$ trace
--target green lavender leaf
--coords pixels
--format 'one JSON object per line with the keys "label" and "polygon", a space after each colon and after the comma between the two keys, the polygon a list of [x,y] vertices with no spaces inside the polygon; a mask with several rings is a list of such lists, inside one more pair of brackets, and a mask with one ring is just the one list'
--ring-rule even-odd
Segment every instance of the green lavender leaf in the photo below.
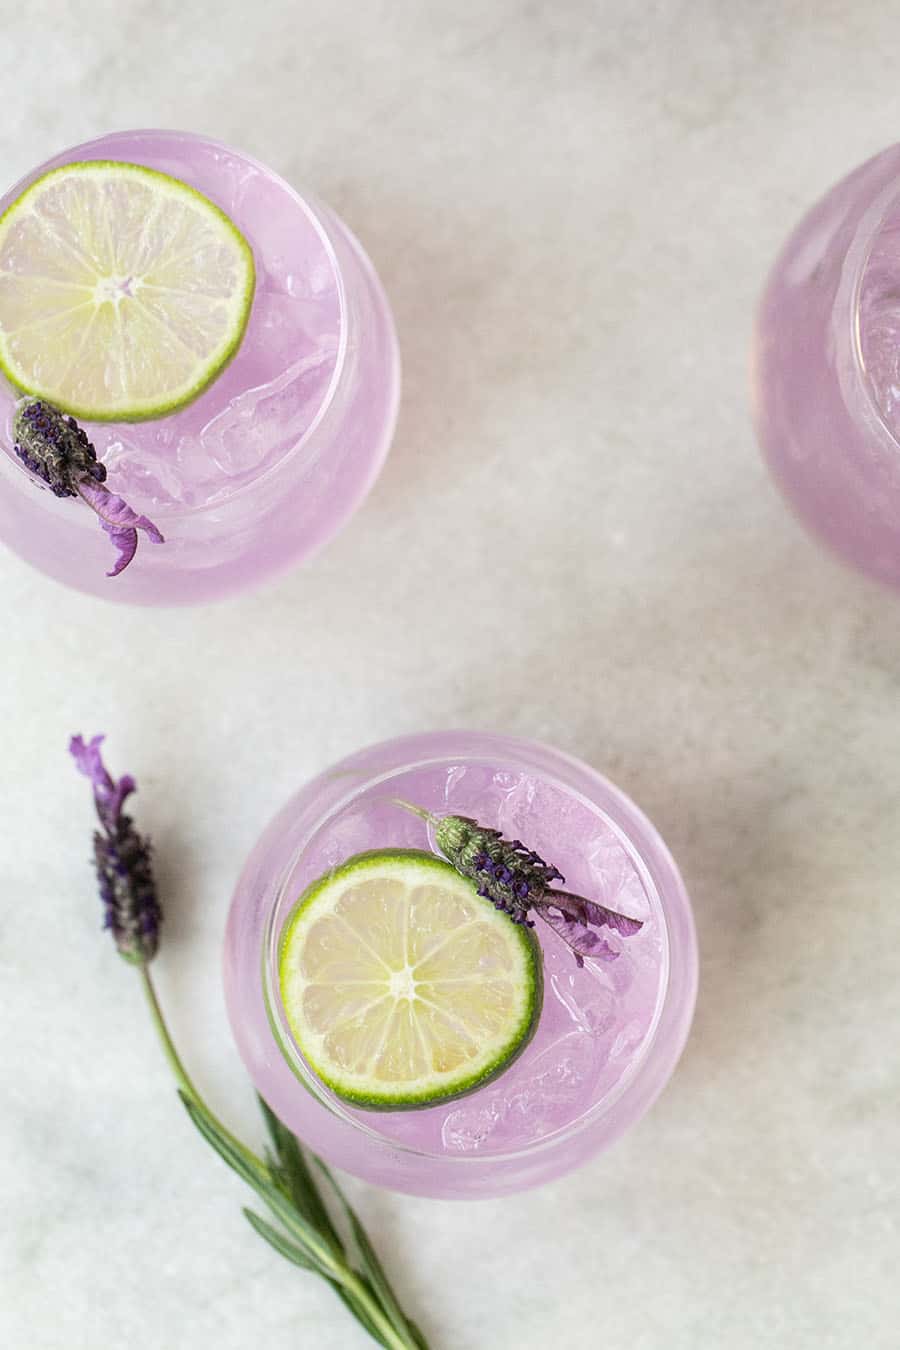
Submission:
{"label": "green lavender leaf", "polygon": [[[275,1151],[277,1171],[284,1180],[296,1205],[341,1255],[345,1255],[345,1246],[331,1218],[327,1206],[297,1138],[278,1118],[263,1099],[259,1096],[260,1107]],[[429,1350],[423,1333],[404,1313],[394,1293],[384,1270],[358,1217],[349,1204],[332,1173],[319,1158],[314,1161],[327,1181],[346,1217],[358,1251],[365,1284],[396,1328],[409,1334],[420,1350]],[[362,1321],[365,1313],[346,1291],[335,1285],[338,1293]],[[377,1340],[381,1339],[371,1324],[367,1329]]]}
{"label": "green lavender leaf", "polygon": [[279,1254],[292,1263],[305,1269],[316,1271],[317,1267],[301,1249],[283,1234],[254,1212],[244,1207],[243,1212],[248,1221],[257,1233],[275,1249]]}
{"label": "green lavender leaf", "polygon": [[[388,1343],[379,1332],[363,1304],[358,1301],[351,1292],[335,1284],[335,1291],[348,1309],[356,1318],[373,1339],[381,1346],[388,1347]],[[368,1282],[359,1277],[368,1294],[377,1302],[377,1297]]]}
{"label": "green lavender leaf", "polygon": [[[359,1293],[369,1297],[390,1323],[390,1332],[397,1332],[405,1344],[429,1350],[421,1332],[404,1315],[360,1223],[329,1172],[318,1162],[348,1217],[365,1273],[353,1271],[347,1264],[343,1246],[297,1140],[266,1107],[265,1115],[277,1151],[273,1163],[266,1168],[234,1139],[198,1099],[181,1090],[178,1094],[198,1131],[232,1169],[255,1190],[287,1230],[285,1234],[248,1209],[243,1210],[253,1229],[289,1262],[322,1275],[369,1334],[382,1346],[392,1345],[379,1330]],[[316,1215],[322,1227],[310,1222],[309,1215]],[[299,1207],[294,1201],[294,1191],[301,1197]]]}
{"label": "green lavender leaf", "polygon": [[407,1318],[394,1293],[383,1267],[361,1222],[344,1195],[332,1173],[318,1157],[316,1163],[342,1208],[351,1230],[363,1270],[378,1300],[388,1317],[397,1328],[410,1334],[422,1350],[429,1350],[421,1330]]}
{"label": "green lavender leaf", "polygon": [[328,1242],[337,1257],[345,1256],[344,1245],[332,1221],[308,1163],[295,1136],[277,1117],[262,1098],[257,1097],[275,1153],[273,1172],[299,1212]]}
{"label": "green lavender leaf", "polygon": [[[302,1268],[317,1272],[318,1268],[308,1258],[302,1250],[282,1233],[252,1211],[244,1207],[243,1213],[254,1229],[273,1249],[290,1262]],[[377,1330],[365,1307],[351,1292],[335,1280],[328,1279],[329,1283],[348,1309],[370,1335],[383,1347],[387,1344]],[[368,1282],[362,1280],[367,1291],[377,1302],[377,1297]]]}
{"label": "green lavender leaf", "polygon": [[407,1325],[415,1343],[419,1350],[429,1350],[429,1346],[424,1334],[419,1326],[411,1319],[407,1318]]}
{"label": "green lavender leaf", "polygon": [[197,1129],[226,1162],[241,1178],[256,1190],[265,1179],[264,1174],[245,1154],[235,1141],[222,1129],[219,1123],[202,1103],[182,1090],[178,1094],[189,1116]]}
{"label": "green lavender leaf", "polygon": [[191,1119],[200,1133],[232,1169],[255,1190],[305,1251],[316,1270],[327,1278],[339,1278],[340,1266],[330,1248],[302,1215],[297,1212],[282,1190],[272,1184],[267,1172],[257,1163],[251,1162],[234,1139],[225,1131],[204,1105],[180,1091],[181,1099]]}

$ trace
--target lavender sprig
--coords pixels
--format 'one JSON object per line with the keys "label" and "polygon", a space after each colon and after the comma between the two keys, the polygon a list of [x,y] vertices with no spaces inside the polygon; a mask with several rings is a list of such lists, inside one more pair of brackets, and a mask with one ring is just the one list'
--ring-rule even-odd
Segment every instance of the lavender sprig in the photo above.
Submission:
{"label": "lavender sprig", "polygon": [[[230,1132],[207,1107],[186,1071],[168,1030],[148,967],[158,949],[161,914],[153,878],[149,844],[140,836],[122,807],[137,785],[130,775],[114,780],[101,760],[102,735],[87,741],[76,735],[68,747],[80,771],[91,780],[100,828],[94,835],[95,863],[106,919],[121,956],[139,968],[154,1025],[175,1077],[182,1103],[200,1134],[265,1203],[278,1222],[277,1227],[251,1210],[242,1211],[254,1230],[287,1260],[326,1279],[363,1328],[386,1350],[429,1350],[423,1334],[402,1310],[365,1230],[325,1165],[317,1157],[310,1166],[299,1142],[259,1098],[272,1147],[261,1159]],[[314,1174],[318,1170],[341,1210],[352,1239],[352,1247],[341,1234]]]}
{"label": "lavender sprig", "polygon": [[433,824],[437,846],[457,871],[477,884],[478,894],[488,899],[515,922],[533,928],[532,912],[546,922],[572,950],[578,967],[583,966],[585,957],[609,961],[617,959],[621,952],[595,929],[605,927],[626,937],[640,931],[642,922],[578,895],[553,886],[553,882],[566,883],[562,873],[519,840],[506,840],[500,831],[484,826],[472,818],[455,815],[441,817],[397,798],[395,803]]}
{"label": "lavender sprig", "polygon": [[79,769],[92,782],[96,811],[102,828],[93,834],[94,862],[104,913],[104,927],[111,931],[118,951],[129,962],[143,965],[152,960],[158,949],[161,914],[153,878],[150,845],[135,829],[132,819],[123,810],[124,803],[137,786],[129,775],[114,781],[104,766],[100,750],[104,737],[96,736],[88,742],[76,735],[70,742],[70,751]]}
{"label": "lavender sprig", "polygon": [[29,471],[44,482],[57,497],[79,497],[93,510],[118,551],[118,560],[107,575],[113,577],[123,572],[135,556],[138,543],[138,530],[142,530],[153,543],[164,543],[163,535],[148,517],[137,514],[121,497],[111,493],[105,485],[107,473],[87,435],[74,419],[42,400],[27,398],[19,404],[14,419],[15,453]]}

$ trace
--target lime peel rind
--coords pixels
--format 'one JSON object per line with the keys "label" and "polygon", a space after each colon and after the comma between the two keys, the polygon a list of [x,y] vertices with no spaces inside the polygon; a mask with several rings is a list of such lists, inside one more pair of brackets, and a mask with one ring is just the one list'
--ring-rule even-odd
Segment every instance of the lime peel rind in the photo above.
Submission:
{"label": "lime peel rind", "polygon": [[[538,1025],[543,993],[542,960],[539,944],[530,929],[516,924],[477,894],[476,888],[444,860],[420,850],[392,849],[359,854],[311,885],[297,903],[284,928],[279,945],[278,964],[281,999],[293,1041],[316,1076],[341,1099],[353,1105],[374,1110],[422,1109],[468,1095],[503,1073],[528,1045]],[[432,1073],[414,1081],[391,1084],[373,1074],[348,1073],[323,1051],[326,1036],[314,1033],[303,1013],[303,992],[308,983],[299,970],[305,938],[318,920],[333,913],[336,902],[354,886],[376,877],[412,886],[431,885],[474,910],[477,923],[485,925],[485,941],[491,932],[500,935],[511,965],[502,978],[512,975],[517,1003],[501,1036],[492,1037],[474,1058],[454,1071]],[[476,986],[481,974],[475,967],[462,973],[461,982]],[[419,964],[434,960],[431,952]]]}
{"label": "lime peel rind", "polygon": [[[218,378],[240,347],[247,328],[255,289],[255,268],[251,246],[224,211],[195,188],[161,171],[122,161],[80,161],[52,169],[32,182],[0,216],[0,369],[16,390],[48,401],[73,417],[94,422],[136,422],[166,416],[191,403]],[[89,178],[121,189],[125,183],[152,190],[154,206],[164,221],[163,207],[167,196],[198,229],[196,242],[179,257],[166,258],[160,251],[151,260],[152,274],[127,265],[116,269],[120,277],[136,287],[136,295],[125,289],[113,301],[108,261],[128,262],[127,245],[133,243],[131,262],[139,262],[149,220],[132,240],[115,230],[100,208],[96,220],[107,226],[105,240],[89,239],[89,231],[75,229],[70,239],[61,238],[47,222],[37,228],[36,242],[49,247],[51,263],[62,274],[47,278],[3,263],[21,261],[7,255],[13,227],[35,221],[44,195],[58,187],[76,183],[86,190]],[[66,382],[79,364],[79,353],[90,356],[91,330],[100,315],[104,353],[113,352],[120,379],[126,383],[126,340],[118,306],[129,306],[135,333],[157,331],[163,329],[169,349],[193,350],[184,338],[190,331],[189,298],[214,326],[220,315],[210,313],[213,305],[223,306],[221,329],[205,356],[194,352],[194,362],[183,363],[188,373],[159,392],[140,397],[123,394],[114,399],[101,391],[91,399],[66,394]],[[230,269],[235,283],[227,293],[146,284],[156,295],[152,309],[140,299],[143,275],[158,275],[162,267],[192,263],[202,245],[226,250],[214,268],[217,276]],[[53,355],[52,325],[59,327],[57,356],[69,364],[56,378],[43,379],[33,367],[42,360],[43,350],[36,345],[31,355],[31,370],[9,349],[19,335],[50,325],[51,337],[46,350]],[[85,297],[78,305],[48,310],[48,291],[82,291]],[[166,323],[164,293],[183,297],[178,303],[169,300],[169,319],[181,307],[180,323]],[[80,309],[87,311],[80,329],[65,318]],[[15,305],[30,317],[11,324],[8,312]],[[142,357],[155,349],[152,340],[135,344]],[[98,255],[107,249],[106,271]],[[72,270],[67,281],[63,256]],[[29,310],[29,277],[34,309]],[[94,191],[94,207],[104,199]],[[87,216],[90,194],[83,200]],[[98,246],[92,260],[91,245]]]}

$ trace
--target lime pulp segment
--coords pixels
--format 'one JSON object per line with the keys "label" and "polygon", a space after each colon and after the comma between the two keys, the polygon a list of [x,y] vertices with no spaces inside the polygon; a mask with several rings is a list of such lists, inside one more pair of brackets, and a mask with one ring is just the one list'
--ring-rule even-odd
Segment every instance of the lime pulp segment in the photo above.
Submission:
{"label": "lime pulp segment", "polygon": [[0,217],[0,369],[17,388],[87,421],[135,421],[166,415],[192,400],[215,379],[240,346],[252,304],[256,276],[251,248],[230,219],[206,197],[178,179],[140,165],[111,161],[86,161],[51,170],[29,186]]}
{"label": "lime pulp segment", "polygon": [[286,926],[278,952],[281,999],[293,1040],[317,1076],[344,1100],[372,1108],[395,1109],[426,1106],[467,1093],[505,1069],[527,1044],[537,1024],[542,998],[541,949],[529,929],[515,923],[477,894],[475,887],[444,860],[417,850],[391,850],[360,854],[313,884],[298,902]]}

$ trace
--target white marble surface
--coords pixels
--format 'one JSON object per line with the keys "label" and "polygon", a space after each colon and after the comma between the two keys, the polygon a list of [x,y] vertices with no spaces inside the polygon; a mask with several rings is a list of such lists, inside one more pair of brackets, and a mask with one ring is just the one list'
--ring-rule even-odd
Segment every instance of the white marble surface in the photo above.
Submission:
{"label": "white marble surface", "polygon": [[887,1350],[897,1345],[900,917],[900,602],[817,553],[781,507],[757,457],[746,415],[745,362],[752,303],[773,250],[805,204],[848,168],[900,135],[900,15],[874,0],[622,4],[540,0],[154,4],[4,4],[0,58],[2,178],[9,181],[62,145],[130,124],[185,125],[242,145],[335,205],[368,244],[395,303],[407,373],[396,451],[365,510],[312,566],[247,599],[196,612],[130,612],[64,592],[4,553],[0,801],[2,1039],[0,1343],[16,1350],[360,1349],[367,1343],[326,1288],[277,1260],[241,1220],[242,1189],[189,1130],[152,1037],[134,978],[101,939],[88,865],[89,802],[63,755],[68,732],[106,728],[114,765],[140,777],[140,822],[154,834],[169,917],[158,981],[191,1066],[216,1105],[247,1133],[257,1130],[252,1097],[226,1027],[217,963],[235,873],[262,826],[299,780],[363,742],[427,727],[464,723],[538,736],[584,756],[615,777],[656,819],[682,865],[696,904],[704,967],[695,1031],[679,1073],[651,1115],[608,1155],[557,1185],[501,1203],[434,1203],[352,1188],[434,1350],[608,1346],[644,1350]]}

